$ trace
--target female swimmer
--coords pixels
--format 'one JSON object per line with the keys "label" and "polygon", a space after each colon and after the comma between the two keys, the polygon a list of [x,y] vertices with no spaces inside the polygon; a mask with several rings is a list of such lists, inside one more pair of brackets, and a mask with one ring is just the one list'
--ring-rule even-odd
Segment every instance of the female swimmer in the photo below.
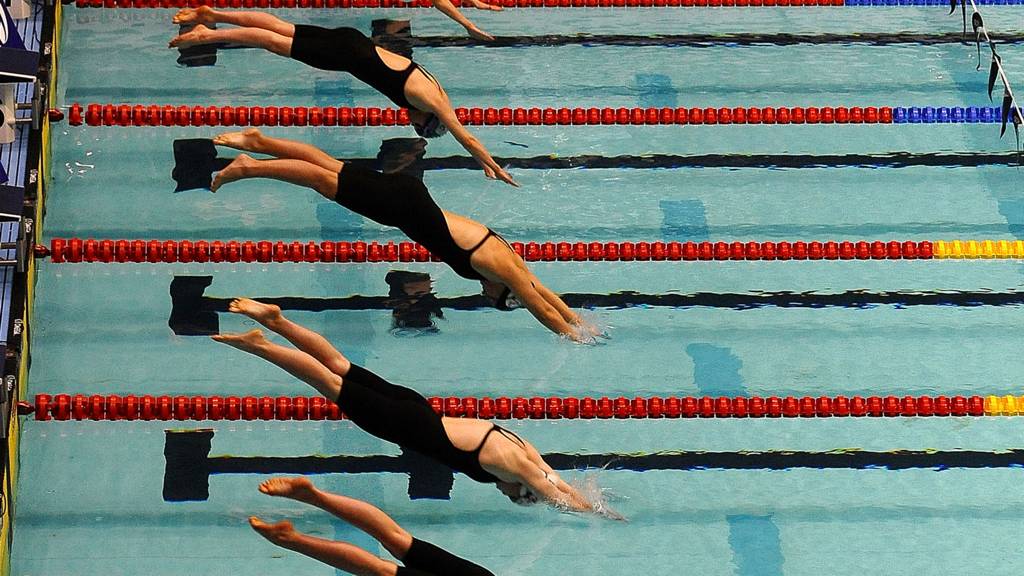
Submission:
{"label": "female swimmer", "polygon": [[375,436],[428,456],[481,483],[492,483],[513,502],[526,505],[539,501],[570,511],[599,513],[617,519],[622,518],[600,504],[590,502],[574,488],[559,478],[532,445],[514,433],[488,421],[472,418],[451,418],[438,415],[423,396],[408,388],[392,384],[366,369],[351,362],[322,336],[285,318],[278,306],[241,298],[230,302],[229,310],[249,317],[288,340],[296,349],[269,342],[259,328],[240,334],[220,334],[212,338],[269,361],[311,386],[328,399],[335,401],[343,413],[363,430]]}
{"label": "female swimmer", "polygon": [[[173,48],[186,48],[202,44],[225,43],[262,48],[279,55],[292,58],[319,69],[347,72],[379,91],[398,106],[408,109],[410,119],[418,134],[427,138],[439,137],[450,131],[454,137],[480,164],[488,178],[497,178],[511,185],[518,186],[510,175],[497,164],[486,149],[458,120],[445,91],[433,76],[413,61],[377,46],[363,34],[352,28],[329,29],[306,25],[294,25],[268,13],[239,11],[221,11],[204,6],[197,8],[184,8],[175,15],[173,21],[179,24],[195,24],[193,29],[172,39],[168,45]],[[236,28],[214,28],[220,23],[235,24]]]}
{"label": "female swimmer", "polygon": [[551,331],[580,342],[591,343],[604,335],[595,327],[586,322],[534,276],[505,240],[485,226],[468,218],[439,209],[420,179],[405,174],[386,174],[361,168],[341,161],[308,144],[265,136],[252,127],[242,132],[225,133],[214,138],[215,144],[278,157],[274,159],[257,160],[245,154],[240,155],[218,173],[211,187],[215,191],[226,183],[246,178],[271,178],[307,187],[359,214],[384,225],[397,227],[451,267],[461,277],[482,282],[483,293],[489,297],[496,308],[506,310],[523,306]]}

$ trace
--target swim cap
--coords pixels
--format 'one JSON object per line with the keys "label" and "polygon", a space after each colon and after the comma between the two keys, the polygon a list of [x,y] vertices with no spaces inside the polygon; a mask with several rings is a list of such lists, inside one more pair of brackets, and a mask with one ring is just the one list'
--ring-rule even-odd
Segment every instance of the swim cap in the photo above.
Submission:
{"label": "swim cap", "polygon": [[511,311],[522,307],[522,305],[508,287],[506,285],[494,304],[495,308],[502,311]]}
{"label": "swim cap", "polygon": [[418,124],[414,124],[414,129],[419,136],[426,138],[435,138],[443,136],[448,133],[448,128],[442,123],[437,115],[433,114],[429,114],[428,118],[422,125]]}

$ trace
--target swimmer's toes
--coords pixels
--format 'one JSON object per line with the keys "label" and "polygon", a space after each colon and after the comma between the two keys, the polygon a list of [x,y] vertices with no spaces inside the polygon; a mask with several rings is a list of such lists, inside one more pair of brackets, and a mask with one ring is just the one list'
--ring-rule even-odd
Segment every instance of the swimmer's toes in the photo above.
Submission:
{"label": "swimmer's toes", "polygon": [[183,34],[178,35],[170,41],[170,47],[186,48],[205,43],[209,37],[210,29],[202,24],[196,24],[193,29]]}
{"label": "swimmer's toes", "polygon": [[245,153],[239,155],[234,159],[225,167],[217,173],[211,184],[211,191],[215,192],[225,184],[252,176],[252,170],[260,165],[260,161],[254,159]]}
{"label": "swimmer's toes", "polygon": [[172,22],[176,24],[185,24],[195,22],[200,22],[205,24],[210,22],[213,13],[212,9],[207,6],[202,6],[197,8],[181,8],[172,18]]}
{"label": "swimmer's toes", "polygon": [[272,304],[268,304],[247,298],[239,298],[232,301],[229,306],[230,311],[243,314],[265,325],[280,318],[281,311],[279,306]]}
{"label": "swimmer's toes", "polygon": [[262,137],[262,133],[257,128],[253,127],[242,131],[228,132],[217,135],[213,139],[214,144],[249,151],[254,151],[259,141]]}
{"label": "swimmer's toes", "polygon": [[279,543],[286,541],[294,534],[294,528],[290,521],[285,520],[274,524],[269,524],[254,516],[249,518],[249,522],[252,528],[264,537],[272,542]]}
{"label": "swimmer's toes", "polygon": [[304,501],[308,501],[313,495],[315,489],[311,481],[305,477],[276,477],[265,481],[260,485],[259,489],[262,493],[273,496],[285,497]]}
{"label": "swimmer's toes", "polygon": [[254,329],[244,333],[230,333],[214,335],[210,337],[219,342],[224,343],[243,350],[249,351],[257,347],[266,341],[262,331],[258,329]]}

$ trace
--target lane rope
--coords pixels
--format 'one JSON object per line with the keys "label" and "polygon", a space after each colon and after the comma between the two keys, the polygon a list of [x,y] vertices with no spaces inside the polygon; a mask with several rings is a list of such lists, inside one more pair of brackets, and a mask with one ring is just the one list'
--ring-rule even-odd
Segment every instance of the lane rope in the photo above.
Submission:
{"label": "lane rope", "polygon": [[[1024,259],[1024,240],[985,240],[887,241],[806,241],[661,242],[511,242],[513,249],[526,261],[709,261],[868,260],[961,259]],[[54,263],[262,262],[353,263],[374,262],[440,262],[425,247],[411,242],[343,241],[304,242],[266,241],[149,240],[53,238],[49,248],[39,245],[34,248],[36,257],[50,257]]]}
{"label": "lane rope", "polygon": [[[933,106],[891,107],[826,106],[822,107],[679,107],[675,108],[579,107],[455,108],[460,123],[469,126],[512,125],[636,125],[831,124],[980,124],[1002,123],[1002,107],[937,107]],[[409,126],[406,109],[367,107],[244,106],[127,104],[75,103],[70,106],[67,118],[70,125],[133,127],[237,126]],[[61,111],[53,110],[50,117],[59,119],[63,116]]]}
{"label": "lane rope", "polygon": [[[705,261],[748,260],[771,261],[806,260],[907,260],[941,258],[1024,258],[1024,241],[994,240],[941,242],[941,256],[937,255],[934,242],[929,241],[881,241],[709,242],[567,242],[511,242],[513,248],[525,261]],[[53,238],[49,248],[39,245],[34,248],[36,257],[50,257],[53,263],[68,263],[277,262],[338,263],[389,262],[440,262],[424,246],[410,242],[344,241],[302,242],[266,241],[149,240]]]}
{"label": "lane rope", "polygon": [[[1024,414],[1024,396],[1005,395],[973,396],[837,396],[664,397],[486,397],[429,397],[435,411],[446,416],[492,419],[623,419],[670,418],[749,418],[912,417],[1015,416]],[[33,403],[20,402],[17,411],[22,415],[34,414],[37,421],[100,420],[336,420],[345,418],[336,405],[322,397],[189,396],[36,394]]]}
{"label": "lane rope", "polygon": [[[826,106],[822,107],[692,107],[662,108],[618,107],[502,108],[462,107],[454,109],[459,121],[466,126],[500,125],[664,125],[801,124],[938,124],[1001,123],[1003,115],[1001,107],[888,107]],[[410,123],[406,109],[366,107],[248,106],[183,105],[74,103],[69,108],[67,118],[70,125],[134,127],[147,126],[406,126]],[[55,109],[50,116],[59,119],[63,113]]]}
{"label": "lane rope", "polygon": [[[887,241],[779,241],[625,242],[511,242],[513,249],[526,261],[570,262],[597,261],[734,261],[845,260],[1024,259],[1024,240],[983,240]],[[266,241],[149,240],[53,238],[49,247],[37,245],[33,251],[37,258],[49,257],[53,263],[116,263],[295,262],[318,263],[441,262],[424,247],[411,242],[343,241],[302,242]]]}
{"label": "lane rope", "polygon": [[[911,6],[947,6],[947,0],[486,0],[491,4],[508,8],[640,8],[663,7],[776,7]],[[399,0],[75,0],[76,8],[180,8],[204,5],[220,8],[301,8],[305,9],[366,8],[430,8],[433,4],[428,0],[403,1]],[[973,3],[980,5],[1021,5],[1024,0],[979,0]],[[453,0],[453,5],[463,6],[461,0]]]}

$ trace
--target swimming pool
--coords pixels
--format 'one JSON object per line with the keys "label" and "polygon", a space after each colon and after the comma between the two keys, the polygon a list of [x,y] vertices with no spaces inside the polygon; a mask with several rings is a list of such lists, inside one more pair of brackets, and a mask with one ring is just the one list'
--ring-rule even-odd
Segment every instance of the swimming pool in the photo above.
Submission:
{"label": "swimming pool", "polygon": [[[388,294],[385,273],[396,268],[430,272],[439,299],[476,294],[478,287],[434,263],[41,264],[37,287],[30,394],[305,395],[309,392],[275,368],[201,337],[174,334],[170,287],[175,278],[210,277],[204,296],[304,297],[291,316],[328,337],[356,362],[430,396],[775,396],[1015,394],[1024,362],[1015,352],[1019,306],[872,305],[883,293],[1017,294],[1023,278],[1019,261],[985,260],[638,262],[535,262],[530,268],[557,292],[580,294],[707,294],[702,306],[599,308],[588,313],[613,335],[608,345],[589,347],[558,342],[524,312],[448,309],[435,334],[401,338],[390,333],[391,313],[376,306],[345,310],[330,303]],[[318,485],[379,504],[409,530],[504,574],[760,574],[962,572],[1005,573],[1019,558],[1016,543],[1019,468],[983,463],[1017,446],[1015,418],[708,418],[509,421],[546,453],[615,456],[609,470],[592,472],[630,522],[623,524],[510,506],[491,489],[456,476],[449,500],[408,498],[420,475],[380,471],[318,475]],[[1013,148],[993,124],[776,125],[771,126],[485,126],[472,129],[496,156],[507,158],[723,154],[735,160],[722,167],[567,169],[513,169],[521,190],[486,181],[477,170],[427,170],[424,180],[442,207],[473,216],[515,241],[762,241],[1024,239],[1017,168],[993,165],[823,166],[824,155],[1003,153]],[[593,34],[652,38],[660,34],[757,34],[754,43],[721,38],[699,46],[579,44],[414,48],[416,58],[442,80],[455,105],[504,107],[987,106],[984,72],[974,72],[975,47],[956,43],[837,44],[817,34],[957,33],[960,21],[934,6],[777,9],[528,10],[470,16],[496,35]],[[340,421],[94,422],[25,420],[12,573],[121,574],[333,572],[326,566],[266,544],[244,525],[246,515],[294,519],[298,529],[380,551],[366,536],[318,512],[257,494],[260,465],[295,471],[300,456],[393,457],[403,466],[398,450]],[[215,195],[195,190],[175,193],[173,140],[214,136],[220,128],[64,126],[53,138],[54,166],[45,226],[46,237],[306,241],[403,239],[305,191],[256,180],[233,185]],[[283,59],[243,50],[222,51],[214,68],[178,68],[164,42],[173,34],[169,10],[65,9],[60,84],[63,101],[189,105],[383,106],[386,101],[351,79],[297,70]],[[265,132],[316,143],[340,158],[375,158],[382,139],[412,137],[400,127],[275,127]],[[281,11],[287,18],[368,28],[373,17],[413,17],[413,36],[458,37],[449,22],[427,10]],[[847,448],[885,460],[894,451],[935,451],[939,466],[825,466]],[[994,37],[1009,36],[1019,7],[990,6],[983,9]],[[790,291],[801,305],[731,306],[731,300]],[[812,295],[868,293],[862,306],[816,305]],[[675,453],[724,455],[704,469],[651,455]],[[804,168],[751,167],[743,158],[799,156]],[[1012,44],[1000,51],[1010,77],[1021,77],[1023,56]],[[464,154],[453,141],[430,142],[428,159]],[[955,465],[957,452],[980,453],[979,469]],[[219,314],[220,330],[244,330],[244,319]],[[182,438],[199,439],[182,462]],[[808,36],[798,44],[783,43],[782,33]],[[225,469],[206,475],[206,455]],[[767,452],[772,465],[744,465]]]}

